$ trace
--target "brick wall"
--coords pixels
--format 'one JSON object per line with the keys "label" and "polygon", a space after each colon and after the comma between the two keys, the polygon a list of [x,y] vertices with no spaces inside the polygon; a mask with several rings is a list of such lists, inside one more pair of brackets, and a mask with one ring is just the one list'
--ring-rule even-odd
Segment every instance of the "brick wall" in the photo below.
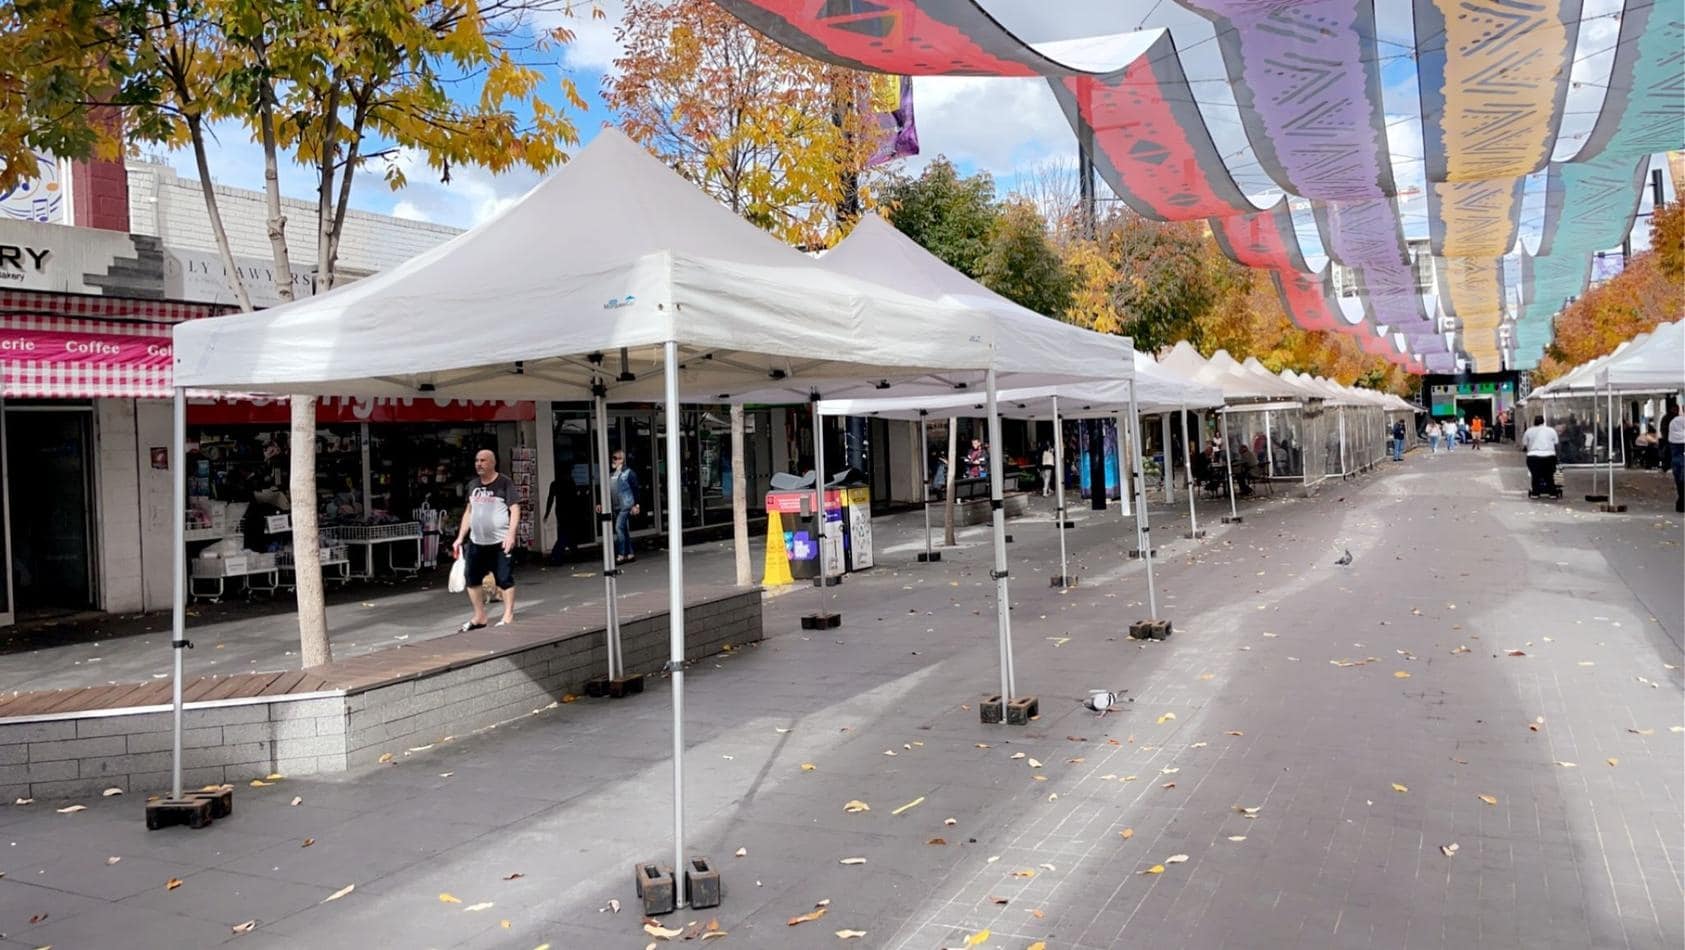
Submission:
{"label": "brick wall", "polygon": [[[447,671],[348,695],[224,705],[190,704],[184,714],[184,783],[187,788],[225,782],[238,784],[275,772],[291,776],[338,772],[375,765],[384,752],[401,756],[405,750],[521,716],[572,693],[607,668],[602,629],[598,629]],[[0,722],[0,800],[27,797],[49,800],[96,794],[110,786],[134,795],[169,788],[172,718],[168,710],[39,721]],[[762,595],[757,588],[686,606],[687,660],[717,654],[725,643],[744,644],[762,639]],[[664,663],[668,647],[667,614],[663,612],[622,623],[622,639],[628,672],[656,673]]]}

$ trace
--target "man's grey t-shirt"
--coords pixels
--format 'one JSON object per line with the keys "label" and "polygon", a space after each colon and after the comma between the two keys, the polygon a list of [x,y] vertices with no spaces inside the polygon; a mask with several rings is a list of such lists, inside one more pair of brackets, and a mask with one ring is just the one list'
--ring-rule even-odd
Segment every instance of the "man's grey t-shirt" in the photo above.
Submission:
{"label": "man's grey t-shirt", "polygon": [[483,483],[477,478],[468,483],[468,501],[470,512],[470,539],[472,543],[482,545],[502,544],[510,527],[510,507],[516,503],[513,484],[507,477],[499,474],[489,483]]}

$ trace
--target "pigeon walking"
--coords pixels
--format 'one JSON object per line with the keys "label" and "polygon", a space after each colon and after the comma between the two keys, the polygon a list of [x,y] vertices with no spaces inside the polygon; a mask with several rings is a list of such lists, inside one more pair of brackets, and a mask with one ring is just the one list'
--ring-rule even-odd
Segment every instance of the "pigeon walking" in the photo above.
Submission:
{"label": "pigeon walking", "polygon": [[1335,561],[1334,563],[1339,566],[1349,565],[1354,560],[1349,548],[1344,550],[1343,556]]}

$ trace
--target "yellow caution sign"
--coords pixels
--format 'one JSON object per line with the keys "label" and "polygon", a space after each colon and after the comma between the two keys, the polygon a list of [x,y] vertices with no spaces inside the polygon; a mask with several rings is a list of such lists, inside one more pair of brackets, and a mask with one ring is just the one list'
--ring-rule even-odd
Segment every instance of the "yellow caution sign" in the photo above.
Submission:
{"label": "yellow caution sign", "polygon": [[763,586],[778,586],[792,584],[793,580],[789,564],[780,514],[775,510],[770,510],[768,514],[764,567]]}

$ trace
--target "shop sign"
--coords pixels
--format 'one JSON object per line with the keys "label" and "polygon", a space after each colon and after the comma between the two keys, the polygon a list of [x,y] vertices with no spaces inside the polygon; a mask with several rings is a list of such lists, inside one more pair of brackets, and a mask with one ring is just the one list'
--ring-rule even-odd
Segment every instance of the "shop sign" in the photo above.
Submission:
{"label": "shop sign", "polygon": [[[77,228],[0,216],[0,288],[97,295],[123,295],[123,289],[130,283],[148,284],[146,275],[114,277],[110,274],[118,261],[126,262],[131,268],[141,255],[129,234],[86,228]],[[157,294],[156,276],[151,281],[151,297]]]}
{"label": "shop sign", "polygon": [[135,336],[26,329],[0,326],[0,359],[19,362],[95,364],[109,366],[168,367],[171,362],[171,346],[166,336]]}
{"label": "shop sign", "polygon": [[[320,424],[393,423],[515,422],[535,420],[535,403],[441,398],[375,397],[324,397],[318,400],[317,419]],[[288,401],[283,397],[255,397],[238,400],[192,400],[188,407],[189,422],[196,425],[259,424],[287,424],[290,420]]]}
{"label": "shop sign", "polygon": [[48,153],[35,150],[34,155],[37,166],[37,177],[22,179],[9,189],[0,190],[0,217],[15,220],[64,224],[65,192],[61,183],[61,170],[58,160]]}
{"label": "shop sign", "polygon": [[[165,248],[165,296],[169,299],[205,303],[236,304],[226,270],[219,253]],[[255,308],[278,307],[283,301],[277,289],[273,263],[262,259],[240,257],[235,259],[236,269]],[[293,266],[290,283],[295,300],[315,293],[311,269]]]}

